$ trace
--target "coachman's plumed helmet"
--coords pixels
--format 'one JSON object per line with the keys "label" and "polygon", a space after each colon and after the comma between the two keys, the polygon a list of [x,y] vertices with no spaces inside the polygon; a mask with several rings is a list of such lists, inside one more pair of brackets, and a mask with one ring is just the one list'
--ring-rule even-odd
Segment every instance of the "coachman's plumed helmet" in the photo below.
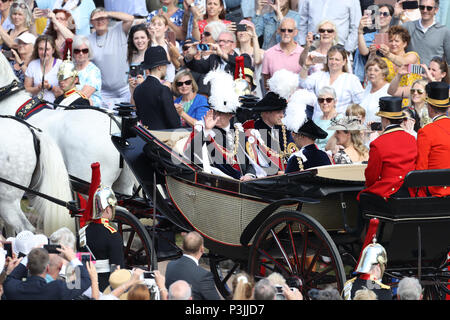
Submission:
{"label": "coachman's plumed helmet", "polygon": [[93,207],[92,220],[96,220],[102,218],[102,213],[109,205],[112,209],[112,216],[111,220],[113,220],[115,216],[115,208],[117,204],[117,200],[115,194],[111,188],[106,186],[100,185],[100,186],[95,193],[93,199]]}
{"label": "coachman's plumed helmet", "polygon": [[57,78],[60,82],[60,80],[64,80],[68,78],[74,78],[78,76],[78,72],[74,64],[71,59],[70,54],[71,51],[72,53],[72,39],[66,39],[64,53],[65,51],[65,56],[66,56],[64,60],[60,65],[57,75]]}
{"label": "coachman's plumed helmet", "polygon": [[387,262],[387,254],[385,248],[374,240],[374,242],[366,246],[363,251],[358,265],[355,272],[360,273],[368,273],[371,269],[373,265],[379,264],[381,271],[381,276],[383,275]]}

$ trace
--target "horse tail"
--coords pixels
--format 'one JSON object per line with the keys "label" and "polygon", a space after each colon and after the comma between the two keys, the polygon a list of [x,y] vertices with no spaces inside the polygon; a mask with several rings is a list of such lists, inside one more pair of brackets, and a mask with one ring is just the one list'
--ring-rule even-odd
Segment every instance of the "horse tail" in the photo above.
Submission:
{"label": "horse tail", "polygon": [[[52,138],[48,134],[36,132],[39,141],[40,151],[37,165],[33,176],[31,188],[45,194],[60,200],[67,201],[72,200],[72,196],[68,172],[63,157],[59,148]],[[42,226],[44,233],[48,236],[61,227],[66,227],[75,233],[75,219],[71,217],[67,208],[38,196],[32,196],[30,200],[31,206],[35,209],[38,214],[38,226]]]}

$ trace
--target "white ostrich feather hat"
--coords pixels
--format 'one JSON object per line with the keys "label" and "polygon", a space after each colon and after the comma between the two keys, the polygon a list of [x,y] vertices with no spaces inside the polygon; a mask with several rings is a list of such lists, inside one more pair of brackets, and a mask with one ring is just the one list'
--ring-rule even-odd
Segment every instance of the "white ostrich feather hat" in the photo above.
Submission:
{"label": "white ostrich feather hat", "polygon": [[289,71],[285,69],[281,69],[276,71],[268,81],[269,90],[276,93],[281,97],[289,101],[290,96],[298,89],[299,77],[296,73]]}
{"label": "white ostrich feather hat", "polygon": [[211,109],[221,112],[228,113],[235,113],[237,109],[240,105],[239,97],[235,90],[234,83],[234,79],[232,75],[222,70],[212,70],[205,76],[204,80],[204,84],[210,83],[211,87],[210,95],[208,100],[210,105]]}
{"label": "white ostrich feather hat", "polygon": [[307,90],[303,89],[297,89],[291,96],[288,103],[287,107],[285,111],[285,117],[281,120],[286,127],[286,129],[294,132],[298,132],[299,128],[307,121],[306,110],[306,105],[314,105],[316,100],[316,96],[311,92]]}

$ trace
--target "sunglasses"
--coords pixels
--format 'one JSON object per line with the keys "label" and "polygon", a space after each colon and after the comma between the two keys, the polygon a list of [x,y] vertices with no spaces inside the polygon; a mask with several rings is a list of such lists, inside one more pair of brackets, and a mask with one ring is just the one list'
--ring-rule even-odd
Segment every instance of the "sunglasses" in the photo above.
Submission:
{"label": "sunglasses", "polygon": [[425,11],[425,8],[427,11],[431,11],[436,7],[431,6],[419,5],[419,9],[422,11]]}
{"label": "sunglasses", "polygon": [[207,31],[204,31],[202,35],[206,37],[210,37],[211,35],[211,33]]}
{"label": "sunglasses", "polygon": [[324,29],[320,28],[318,31],[320,32],[318,33],[326,33],[324,32],[329,33],[333,33],[336,31],[332,29]]}
{"label": "sunglasses", "polygon": [[188,81],[180,82],[182,81],[177,81],[176,84],[177,87],[181,87],[183,84],[186,85],[190,85],[192,84],[192,80],[186,80]]}
{"label": "sunglasses", "polygon": [[85,48],[83,49],[75,49],[73,50],[74,54],[81,54],[79,53],[87,54],[89,53],[89,49]]}
{"label": "sunglasses", "polygon": [[388,12],[379,12],[380,16],[382,16],[386,17],[390,16],[390,13]]}
{"label": "sunglasses", "polygon": [[329,98],[318,98],[318,102],[321,103],[323,103],[325,101],[328,103],[332,103],[330,102],[334,101],[334,98],[333,98],[327,97]]}
{"label": "sunglasses", "polygon": [[293,33],[294,29],[288,29],[282,28],[280,29],[281,33],[289,32],[287,33]]}
{"label": "sunglasses", "polygon": [[422,89],[412,89],[411,88],[410,93],[413,94],[417,92],[419,94],[424,94],[424,90]]}
{"label": "sunglasses", "polygon": [[[14,2],[12,5],[13,9],[14,8],[20,7],[22,9],[27,9],[27,5],[24,3],[20,3]],[[1,2],[5,2],[7,1],[3,1]]]}

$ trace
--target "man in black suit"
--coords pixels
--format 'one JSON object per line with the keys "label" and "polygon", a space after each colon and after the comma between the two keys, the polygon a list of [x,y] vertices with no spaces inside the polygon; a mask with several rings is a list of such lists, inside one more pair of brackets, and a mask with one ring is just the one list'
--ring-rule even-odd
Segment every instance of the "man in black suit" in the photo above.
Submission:
{"label": "man in black suit", "polygon": [[172,93],[169,88],[161,83],[161,79],[165,77],[168,63],[170,63],[167,57],[167,54],[163,47],[157,46],[155,47],[150,47],[146,50],[142,66],[145,70],[147,77],[143,83],[137,86],[134,92],[133,97],[136,107],[136,113],[140,121],[151,130],[158,130],[176,128],[180,127],[180,118],[174,105]]}
{"label": "man in black suit", "polygon": [[199,233],[194,231],[189,233],[184,237],[183,244],[183,256],[176,260],[170,262],[167,266],[165,275],[166,279],[166,287],[169,288],[171,284],[179,280],[183,280],[189,283],[192,287],[192,295],[194,300],[221,300],[216,289],[212,273],[199,266],[199,260],[204,253],[203,238]]}
{"label": "man in black suit", "polygon": [[[73,249],[62,245],[60,251],[66,259],[70,262],[67,268],[71,267],[75,269],[76,280],[72,283],[68,283],[63,280],[55,280],[47,283],[46,278],[49,262],[49,254],[44,248],[33,248],[25,258],[13,259],[6,270],[7,276],[3,284],[4,294],[7,300],[71,300],[78,297],[91,286],[90,278],[87,270],[77,258]],[[27,277],[28,270],[31,276]],[[21,279],[26,278],[25,282]]]}

